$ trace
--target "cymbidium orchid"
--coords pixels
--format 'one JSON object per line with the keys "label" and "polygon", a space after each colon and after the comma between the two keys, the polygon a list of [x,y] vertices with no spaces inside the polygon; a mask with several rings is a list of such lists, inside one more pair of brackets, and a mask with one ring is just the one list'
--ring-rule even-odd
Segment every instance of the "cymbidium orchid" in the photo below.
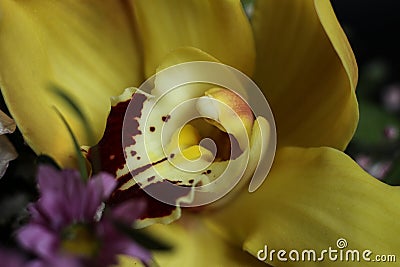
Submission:
{"label": "cymbidium orchid", "polygon": [[[121,186],[113,195],[113,201],[118,202],[126,198],[149,198],[142,225],[159,237],[167,240],[175,247],[171,253],[155,253],[155,259],[162,266],[253,266],[265,264],[255,258],[264,245],[273,249],[313,249],[320,251],[332,247],[339,238],[346,238],[350,249],[369,249],[375,254],[395,254],[400,245],[398,237],[400,210],[396,204],[400,201],[400,189],[386,185],[367,174],[343,152],[356,128],[358,116],[355,88],[357,80],[357,66],[351,49],[328,0],[257,0],[250,25],[239,0],[203,1],[72,1],[21,1],[5,0],[0,2],[0,55],[3,61],[0,68],[1,88],[9,109],[26,140],[37,153],[48,153],[65,167],[74,165],[74,151],[67,132],[54,111],[53,105],[67,118],[82,145],[89,145],[85,129],[65,104],[47,89],[49,84],[58,84],[73,98],[86,116],[100,143],[102,167],[107,171],[115,173]],[[113,163],[125,153],[121,148],[122,122],[127,102],[133,95],[142,99],[143,106],[151,97],[133,88],[122,94],[124,87],[137,87],[157,70],[179,63],[198,60],[218,61],[238,69],[251,76],[263,91],[272,109],[276,121],[278,145],[274,162],[268,177],[258,190],[249,194],[246,186],[238,188],[233,196],[223,203],[193,210],[183,208],[179,211],[150,198],[134,184],[131,176],[127,182],[122,183],[120,177],[131,174],[122,166]],[[212,150],[198,145],[199,137],[205,137],[192,125],[185,128],[168,143],[167,150],[181,147],[188,158],[199,159],[213,155]],[[222,88],[205,88],[202,93],[204,102],[216,97],[237,112],[237,96],[230,97]],[[265,262],[275,266],[332,266],[334,262],[304,262],[279,261],[275,258]],[[263,119],[245,116],[240,118],[253,143],[259,142],[260,135],[254,134],[254,126]],[[171,177],[190,191],[192,183],[203,182],[211,174],[200,177]],[[196,105],[199,112],[222,119],[219,112],[202,103]],[[163,162],[154,168],[167,175],[176,173]],[[151,120],[155,131],[168,117]],[[211,136],[224,139],[224,131],[210,123],[218,133]],[[137,157],[145,151],[134,147],[130,154]],[[341,266],[357,266],[359,262],[337,262]],[[136,117],[139,128],[143,126],[139,113]],[[374,266],[375,262],[363,262],[363,266]],[[108,98],[118,95],[113,101],[111,109]],[[225,122],[224,128],[231,127],[233,122]],[[117,143],[109,143],[110,137],[115,137]],[[157,155],[150,155],[150,160],[156,160]],[[131,259],[125,257],[126,267]],[[192,196],[185,194],[185,202]],[[167,224],[149,224],[159,221]],[[250,158],[255,152],[250,148]]]}

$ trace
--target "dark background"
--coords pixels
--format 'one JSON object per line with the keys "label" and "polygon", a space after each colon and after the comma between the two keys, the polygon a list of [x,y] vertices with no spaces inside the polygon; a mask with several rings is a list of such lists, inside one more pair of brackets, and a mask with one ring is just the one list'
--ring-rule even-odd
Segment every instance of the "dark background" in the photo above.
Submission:
{"label": "dark background", "polygon": [[[337,17],[347,35],[356,57],[359,69],[359,81],[356,92],[359,104],[360,114],[360,121],[355,135],[346,152],[351,156],[372,175],[391,185],[400,185],[400,72],[400,1],[396,0],[331,0]],[[389,95],[397,104],[397,110],[390,109],[385,101]],[[391,127],[396,133],[394,138],[389,139],[384,132]]]}
{"label": "dark background", "polygon": [[399,80],[400,54],[400,1],[396,0],[332,0],[331,2],[338,18],[345,30],[355,53],[360,67],[372,60],[378,59],[383,60],[389,64],[392,69],[391,78]]}

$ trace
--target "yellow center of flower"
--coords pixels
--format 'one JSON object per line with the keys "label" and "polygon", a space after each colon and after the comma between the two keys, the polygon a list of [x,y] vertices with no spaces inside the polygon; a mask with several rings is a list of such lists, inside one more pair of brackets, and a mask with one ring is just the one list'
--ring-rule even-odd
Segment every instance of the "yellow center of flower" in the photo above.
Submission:
{"label": "yellow center of flower", "polygon": [[69,226],[64,229],[61,234],[61,250],[67,254],[71,254],[75,256],[87,258],[91,258],[95,256],[98,252],[100,247],[100,243],[94,231],[87,224],[77,223]]}
{"label": "yellow center of flower", "polygon": [[[228,90],[221,88],[213,88],[205,92],[204,96],[199,98],[196,104],[196,108],[201,116],[193,119],[188,122],[183,126],[175,130],[166,148],[166,152],[170,155],[170,161],[175,167],[192,173],[197,172],[203,173],[208,176],[207,180],[211,182],[219,176],[209,175],[215,167],[213,163],[236,159],[247,148],[254,119],[252,111],[246,103],[236,94]],[[221,166],[218,171],[220,172],[227,166]]]}
{"label": "yellow center of flower", "polygon": [[[243,182],[240,187],[244,185],[246,180],[251,177],[250,171],[244,176],[249,164],[251,139],[255,120],[253,112],[246,102],[236,93],[223,88],[213,88],[206,91],[203,96],[197,98],[195,108],[200,116],[189,121],[182,127],[176,129],[166,149],[167,155],[173,155],[169,160],[174,167],[185,172],[184,175],[178,176],[179,180],[183,176],[196,176],[188,180],[190,185],[195,185],[194,201],[191,203],[197,203],[219,196],[223,196],[233,188],[244,177]],[[224,203],[220,202],[213,207]]]}
{"label": "yellow center of flower", "polygon": [[[237,141],[235,137],[228,134],[223,126],[216,122],[208,119],[199,119],[194,120],[187,124],[179,131],[177,131],[179,141],[178,145],[184,157],[189,160],[195,160],[201,157],[216,162],[222,161],[230,159],[232,147],[238,147]],[[230,144],[232,140],[234,144]],[[172,145],[176,145],[175,141]]]}

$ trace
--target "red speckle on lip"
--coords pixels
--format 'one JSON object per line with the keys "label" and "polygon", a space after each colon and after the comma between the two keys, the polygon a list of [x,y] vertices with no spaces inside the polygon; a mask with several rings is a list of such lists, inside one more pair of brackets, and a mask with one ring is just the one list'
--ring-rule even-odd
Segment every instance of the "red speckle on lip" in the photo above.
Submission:
{"label": "red speckle on lip", "polygon": [[[112,107],[108,118],[106,128],[103,137],[97,145],[89,149],[87,157],[91,162],[99,158],[100,167],[101,171],[105,171],[115,175],[118,182],[118,186],[109,199],[108,204],[115,205],[128,200],[144,200],[146,203],[146,209],[141,216],[140,219],[162,217],[170,215],[176,208],[176,206],[163,203],[146,193],[147,189],[156,194],[162,194],[167,197],[170,203],[176,203],[176,200],[190,193],[191,188],[174,186],[169,181],[156,182],[146,186],[146,192],[141,188],[140,184],[136,184],[122,191],[121,187],[135,176],[141,173],[149,168],[166,160],[165,158],[153,163],[138,167],[129,173],[118,178],[116,174],[118,169],[123,169],[125,165],[124,151],[122,145],[122,139],[125,147],[136,144],[135,137],[143,133],[139,129],[138,119],[142,116],[143,105],[147,98],[144,94],[135,93],[132,99],[119,103]],[[136,157],[139,161],[140,157],[137,154],[138,151],[131,151],[129,157]],[[122,129],[125,116],[129,116],[130,121],[124,125],[124,129]],[[148,177],[149,182],[155,181],[155,177]],[[129,107],[128,114],[126,114],[128,106],[132,100],[134,102]],[[149,130],[155,130],[154,127]]]}
{"label": "red speckle on lip", "polygon": [[[100,162],[100,169],[115,175],[117,170],[124,168],[125,160],[124,153],[122,147],[122,135],[124,135],[124,141],[128,140],[127,146],[135,144],[135,140],[134,137],[140,134],[138,119],[142,114],[143,104],[147,98],[144,94],[136,93],[133,98],[123,102],[121,102],[116,105],[111,107],[110,113],[108,117],[105,131],[103,136],[99,143],[88,151],[88,160],[92,162],[98,158]],[[129,109],[129,117],[133,120],[125,125],[124,131],[122,131],[125,113],[126,113],[128,106],[132,100],[133,102]],[[93,151],[97,151],[98,155],[93,155]]]}

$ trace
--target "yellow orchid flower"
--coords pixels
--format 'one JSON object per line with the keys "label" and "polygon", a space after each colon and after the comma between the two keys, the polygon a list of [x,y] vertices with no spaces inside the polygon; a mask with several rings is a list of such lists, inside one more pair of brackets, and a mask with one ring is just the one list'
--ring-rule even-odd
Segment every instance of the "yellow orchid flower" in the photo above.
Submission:
{"label": "yellow orchid flower", "polygon": [[[205,61],[197,61],[192,64],[180,64],[157,72],[153,79],[148,80],[138,89],[129,87],[121,96],[112,98],[112,106],[103,137],[94,150],[89,147],[87,157],[91,162],[95,162],[97,156],[103,169],[117,177],[118,185],[109,202],[115,204],[126,199],[139,198],[146,198],[149,209],[137,223],[138,227],[148,226],[156,222],[169,223],[181,217],[180,206],[195,207],[211,204],[232,191],[238,191],[251,179],[249,190],[254,191],[259,187],[271,166],[275,147],[275,135],[272,113],[255,117],[247,101],[241,98],[238,93],[206,82],[197,82],[175,86],[177,80],[196,80],[196,74],[207,76],[207,70],[214,75],[218,71],[222,72],[219,76],[224,77],[234,73],[224,65]],[[173,51],[161,65],[165,67],[172,62],[194,58],[213,59],[198,49],[185,47]],[[260,91],[255,101],[260,101],[263,96]],[[261,108],[268,107],[268,103],[260,102]],[[150,94],[141,89],[151,88]],[[145,192],[155,197],[149,199]],[[255,87],[248,89],[259,90]]]}
{"label": "yellow orchid flower", "polygon": [[[271,171],[262,185],[254,194],[242,189],[234,199],[218,207],[193,211],[184,209],[181,219],[167,225],[155,224],[146,228],[158,237],[169,241],[175,247],[171,253],[155,253],[155,259],[162,266],[252,266],[269,264],[276,266],[359,266],[360,262],[348,261],[286,261],[273,257],[266,257],[263,262],[257,259],[267,248],[278,251],[282,249],[300,251],[310,249],[321,251],[337,245],[337,240],[347,240],[349,249],[370,250],[374,253],[368,256],[396,254],[400,244],[395,234],[400,231],[400,223],[394,219],[400,215],[400,209],[394,204],[400,201],[400,189],[383,184],[367,174],[342,152],[353,135],[358,119],[357,103],[354,92],[357,79],[357,67],[351,49],[328,0],[257,0],[250,26],[238,0],[203,1],[153,0],[122,1],[108,0],[25,1],[3,0],[0,4],[0,55],[2,62],[0,69],[0,86],[9,109],[26,140],[36,152],[49,154],[66,167],[74,165],[73,148],[68,135],[52,107],[56,106],[66,117],[82,144],[87,144],[84,129],[64,104],[47,89],[49,84],[61,85],[83,110],[96,133],[98,140],[103,135],[109,110],[109,96],[120,95],[127,86],[138,86],[158,69],[185,61],[202,60],[206,57],[211,57],[242,71],[254,79],[267,97],[275,117],[277,128],[278,149]],[[181,48],[190,46],[198,49],[199,58]],[[362,261],[362,266],[376,266],[376,261]],[[131,266],[131,259],[122,258],[122,265]],[[196,133],[188,134],[190,140],[195,140]],[[164,211],[151,210],[157,215],[162,215]],[[395,262],[388,262],[387,266],[396,266]]]}

